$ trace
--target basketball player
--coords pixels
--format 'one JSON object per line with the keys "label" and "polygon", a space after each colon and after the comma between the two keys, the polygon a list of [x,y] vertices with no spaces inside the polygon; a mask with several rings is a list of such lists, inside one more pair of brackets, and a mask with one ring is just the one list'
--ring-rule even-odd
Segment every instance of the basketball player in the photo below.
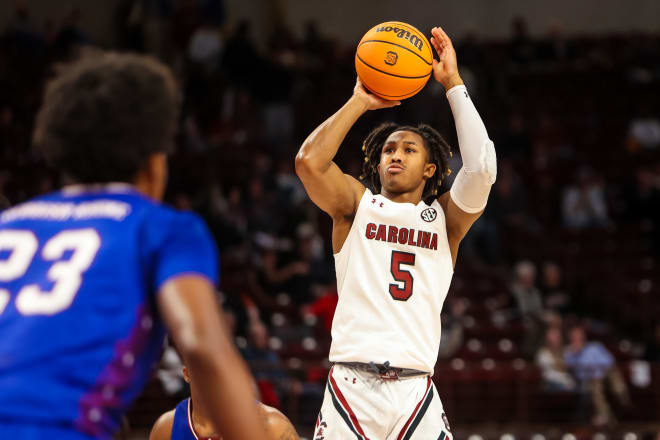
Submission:
{"label": "basketball player", "polygon": [[448,193],[437,196],[437,188],[449,170],[450,147],[434,129],[426,125],[400,127],[391,123],[378,127],[367,137],[363,147],[365,154],[364,174],[373,187],[373,191],[339,169],[333,159],[348,130],[365,111],[395,106],[400,103],[382,100],[366,92],[358,79],[352,96],[342,108],[312,132],[302,146],[296,158],[296,169],[311,199],[333,218],[332,240],[335,257],[339,300],[332,327],[332,341],[329,358],[333,363],[314,439],[404,439],[443,440],[451,437],[443,407],[431,379],[438,352],[441,331],[440,312],[449,287],[460,241],[484,209],[496,172],[494,147],[458,73],[456,55],[449,37],[439,28],[433,28],[431,42],[440,58],[433,63],[433,77],[445,87],[456,125],[463,165]]}
{"label": "basketball player", "polygon": [[[200,403],[197,397],[199,392],[191,382],[189,370],[183,365],[183,372],[184,380],[191,385],[191,397],[180,402],[175,409],[165,413],[155,422],[148,440],[201,440],[205,439],[216,440],[224,439],[213,426],[209,419],[208,412]],[[289,420],[281,412],[276,409],[260,403],[259,410],[267,428],[267,434],[261,437],[265,440],[298,440],[299,438]]]}
{"label": "basketball player", "polygon": [[48,85],[35,124],[34,141],[49,161],[75,184],[1,212],[0,218],[0,438],[30,440],[74,440],[111,438],[124,412],[140,392],[160,355],[166,327],[194,376],[200,404],[206,408],[210,420],[229,439],[261,438],[265,429],[259,415],[248,371],[224,330],[213,288],[218,279],[217,250],[201,218],[161,205],[167,177],[166,153],[172,149],[180,98],[176,83],[169,69],[150,57],[103,52],[80,60],[63,69]]}

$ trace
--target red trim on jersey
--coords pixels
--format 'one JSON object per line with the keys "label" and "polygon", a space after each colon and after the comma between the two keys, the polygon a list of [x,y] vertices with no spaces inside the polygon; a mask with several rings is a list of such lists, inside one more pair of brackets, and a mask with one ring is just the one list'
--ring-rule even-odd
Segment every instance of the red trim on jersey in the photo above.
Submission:
{"label": "red trim on jersey", "polygon": [[336,395],[342,406],[348,413],[350,418],[359,434],[363,436],[365,440],[369,440],[365,434],[358,421],[353,411],[349,406],[347,401],[337,385],[332,375],[334,365],[331,369],[329,376],[330,383]]}
{"label": "red trim on jersey", "polygon": [[413,412],[403,427],[398,436],[396,440],[401,440],[403,437],[410,424],[418,413],[419,409],[426,398],[429,392],[431,384],[431,378],[429,375],[427,378],[427,387],[425,392],[423,396],[416,406]]}

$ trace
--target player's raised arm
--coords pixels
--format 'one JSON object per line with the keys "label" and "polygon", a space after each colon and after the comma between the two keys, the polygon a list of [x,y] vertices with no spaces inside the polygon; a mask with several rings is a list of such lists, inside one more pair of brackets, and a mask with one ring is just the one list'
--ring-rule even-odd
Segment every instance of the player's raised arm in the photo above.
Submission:
{"label": "player's raised arm", "polygon": [[386,101],[366,92],[358,78],[353,94],[343,107],[319,126],[307,137],[296,156],[295,163],[296,171],[310,197],[316,205],[335,219],[352,215],[357,208],[360,195],[364,192],[364,186],[354,178],[342,172],[333,160],[345,136],[360,116],[368,110],[392,107],[399,104],[399,101]]}
{"label": "player's raised arm", "polygon": [[203,407],[207,409],[216,428],[222,433],[225,440],[264,439],[266,428],[259,413],[251,378],[245,364],[227,335],[219,313],[213,286],[209,280],[201,276],[192,274],[179,276],[167,282],[162,286],[158,295],[158,305],[169,331],[187,366],[191,372],[191,380],[195,381],[195,387],[199,392],[199,399]]}
{"label": "player's raised arm", "polygon": [[456,177],[449,193],[440,197],[440,202],[445,208],[448,233],[452,255],[455,262],[458,245],[476,219],[480,216],[486,205],[490,189],[496,178],[496,158],[494,146],[478,113],[471,100],[458,72],[456,54],[450,39],[441,28],[433,28],[431,42],[440,59],[433,62],[434,78],[444,86],[447,92],[447,96],[454,117],[463,165]]}

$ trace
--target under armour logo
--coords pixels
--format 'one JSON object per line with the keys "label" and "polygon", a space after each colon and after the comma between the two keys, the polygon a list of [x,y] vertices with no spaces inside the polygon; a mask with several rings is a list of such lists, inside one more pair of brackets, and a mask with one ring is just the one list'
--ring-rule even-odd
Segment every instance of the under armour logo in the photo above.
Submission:
{"label": "under armour logo", "polygon": [[377,203],[376,202],[376,200],[374,197],[371,202],[373,204]]}
{"label": "under armour logo", "polygon": [[381,202],[379,205],[379,207],[381,207],[382,208],[384,204]]}

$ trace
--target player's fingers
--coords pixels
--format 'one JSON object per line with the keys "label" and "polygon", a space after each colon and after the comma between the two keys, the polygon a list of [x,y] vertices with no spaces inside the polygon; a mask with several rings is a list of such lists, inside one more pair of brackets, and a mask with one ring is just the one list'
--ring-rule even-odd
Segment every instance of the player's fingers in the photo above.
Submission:
{"label": "player's fingers", "polygon": [[441,49],[445,44],[442,36],[438,31],[436,27],[432,32],[433,38],[438,49]]}
{"label": "player's fingers", "polygon": [[444,30],[440,27],[439,26],[438,30],[442,38],[446,45],[453,47],[451,40]]}
{"label": "player's fingers", "polygon": [[442,50],[442,48],[438,41],[433,37],[431,39],[431,43],[438,54],[439,55]]}

